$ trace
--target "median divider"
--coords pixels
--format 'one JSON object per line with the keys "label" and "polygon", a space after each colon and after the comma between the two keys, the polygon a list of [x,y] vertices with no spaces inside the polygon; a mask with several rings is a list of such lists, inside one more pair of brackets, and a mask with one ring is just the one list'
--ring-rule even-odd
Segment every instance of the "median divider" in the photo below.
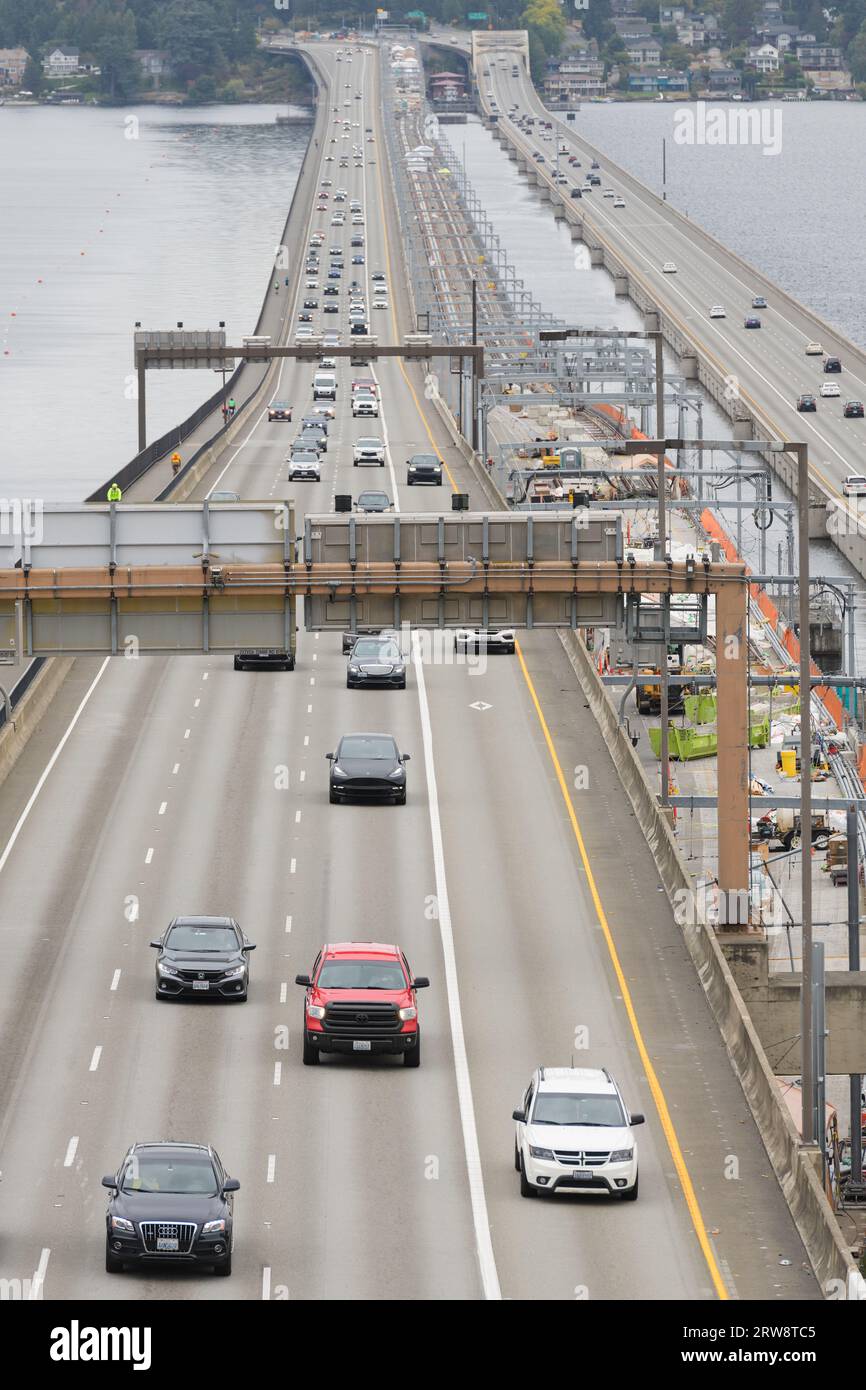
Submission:
{"label": "median divider", "polygon": [[[866,1282],[857,1269],[815,1168],[814,1152],[803,1148],[767,1058],[713,928],[703,918],[703,910],[674,833],[660,807],[639,760],[587,650],[576,632],[559,630],[558,635],[601,732],[651,852],[707,1000],[814,1271],[826,1298],[866,1301]],[[684,924],[676,906],[685,900],[695,905]],[[730,932],[731,944],[738,938]]]}
{"label": "median divider", "polygon": [[0,731],[0,786],[6,780],[39,724],[46,710],[68,675],[74,663],[74,657],[56,657],[46,660],[20,699],[13,707],[11,723],[4,723]]}

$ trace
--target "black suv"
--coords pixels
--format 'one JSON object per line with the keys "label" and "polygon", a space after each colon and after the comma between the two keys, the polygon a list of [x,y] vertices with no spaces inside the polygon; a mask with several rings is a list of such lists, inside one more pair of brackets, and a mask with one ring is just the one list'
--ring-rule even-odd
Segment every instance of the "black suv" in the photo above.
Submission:
{"label": "black suv", "polygon": [[102,1185],[111,1190],[106,1216],[105,1271],[118,1274],[128,1262],[174,1262],[211,1265],[216,1275],[231,1275],[233,1193],[240,1188],[239,1180],[229,1177],[213,1147],[205,1145],[167,1141],[132,1145],[116,1174],[103,1176]]}
{"label": "black suv", "polygon": [[443,468],[441,460],[435,455],[429,454],[416,454],[407,459],[407,484],[411,485],[421,483],[437,485],[442,485]]}
{"label": "black suv", "polygon": [[813,412],[817,411],[817,405],[815,397],[809,394],[801,394],[797,400],[797,410],[802,413],[805,412]]}
{"label": "black suv", "polygon": [[230,998],[244,1002],[248,998],[249,978],[248,953],[256,947],[248,940],[235,920],[229,917],[196,916],[174,918],[160,940],[151,941],[150,945],[157,949],[155,994],[157,999],[192,996]]}
{"label": "black suv", "polygon": [[824,359],[823,368],[824,373],[841,373],[842,369],[841,361],[838,357],[832,356],[828,356]]}

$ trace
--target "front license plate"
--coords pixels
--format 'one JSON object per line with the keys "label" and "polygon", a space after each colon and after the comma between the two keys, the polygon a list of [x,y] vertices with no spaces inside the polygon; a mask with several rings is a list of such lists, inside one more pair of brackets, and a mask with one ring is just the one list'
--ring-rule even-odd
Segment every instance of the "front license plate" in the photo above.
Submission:
{"label": "front license plate", "polygon": [[179,1251],[179,1242],[177,1238],[157,1238],[157,1251],[167,1253],[175,1253]]}
{"label": "front license plate", "polygon": [[353,1040],[353,1051],[366,1052],[371,1051],[371,1042],[368,1040]]}
{"label": "front license plate", "polygon": [[207,991],[209,988],[209,981],[193,981],[193,989]]}
{"label": "front license plate", "polygon": [[592,1171],[585,1169],[574,1169],[572,1175],[574,1180],[585,1181],[591,1181],[593,1177]]}

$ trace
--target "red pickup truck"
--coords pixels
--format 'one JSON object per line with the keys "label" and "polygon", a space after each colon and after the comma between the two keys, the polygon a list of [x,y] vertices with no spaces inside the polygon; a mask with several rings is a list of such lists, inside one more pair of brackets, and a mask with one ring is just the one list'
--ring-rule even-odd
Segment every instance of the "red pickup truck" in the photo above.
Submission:
{"label": "red pickup truck", "polygon": [[305,987],[303,1065],[317,1065],[322,1052],[402,1054],[405,1066],[419,1067],[421,1039],[415,990],[430,986],[428,977],[413,977],[407,959],[400,948],[391,944],[350,942],[323,945],[309,975],[296,975],[296,983]]}

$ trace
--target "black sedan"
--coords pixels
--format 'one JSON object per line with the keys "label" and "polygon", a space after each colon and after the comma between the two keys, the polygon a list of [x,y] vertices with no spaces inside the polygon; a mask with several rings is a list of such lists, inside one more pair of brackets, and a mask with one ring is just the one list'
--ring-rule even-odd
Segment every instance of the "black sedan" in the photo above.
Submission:
{"label": "black sedan", "polygon": [[327,452],[327,434],[317,425],[305,427],[292,444],[292,453],[311,451],[322,454]]}
{"label": "black sedan", "polygon": [[249,968],[248,953],[256,948],[246,937],[236,921],[229,917],[196,916],[173,918],[162,938],[149,944],[157,950],[155,995],[157,999],[184,997],[222,998],[246,1001],[249,987]]}
{"label": "black sedan", "polygon": [[329,302],[323,306],[323,313],[328,314],[337,314],[339,311],[339,307],[337,304]]}
{"label": "black sedan", "polygon": [[862,402],[858,401],[847,401],[843,409],[843,416],[847,418],[864,418],[864,406]]}
{"label": "black sedan", "polygon": [[416,454],[407,459],[407,484],[412,485],[418,483],[441,485],[443,468],[441,460],[434,454]]}
{"label": "black sedan", "polygon": [[303,309],[308,310],[317,309],[319,306],[318,299],[314,298],[308,298],[303,301]]}
{"label": "black sedan", "polygon": [[325,755],[330,763],[329,800],[332,805],[353,797],[395,801],[398,805],[406,803],[406,774],[405,763],[411,759],[408,753],[401,754],[394,738],[390,735],[375,733],[356,733],[342,736],[335,752]]}
{"label": "black sedan", "polygon": [[313,317],[312,313],[305,311],[298,313],[298,322],[303,323],[313,323]]}
{"label": "black sedan", "polygon": [[272,402],[268,407],[268,422],[276,421],[291,422],[292,418],[292,406],[281,402]]}
{"label": "black sedan", "polygon": [[749,316],[744,321],[744,327],[747,329],[761,329],[761,319],[755,316]]}
{"label": "black sedan", "polygon": [[215,1150],[208,1145],[168,1142],[134,1144],[128,1151],[117,1173],[104,1176],[101,1184],[111,1191],[106,1216],[105,1268],[108,1273],[120,1273],[125,1264],[161,1262],[211,1266],[217,1275],[231,1275],[233,1234],[233,1193],[239,1190],[240,1182],[227,1174]]}
{"label": "black sedan", "polygon": [[802,413],[807,412],[817,412],[817,403],[815,397],[809,394],[803,394],[798,397],[796,405],[797,410]]}
{"label": "black sedan", "polygon": [[347,670],[347,688],[384,688],[406,689],[406,667],[399,645],[391,639],[383,639],[376,637],[360,637],[349,655]]}
{"label": "black sedan", "polygon": [[331,285],[327,285],[322,293],[326,296],[338,296],[340,292],[339,286]]}

